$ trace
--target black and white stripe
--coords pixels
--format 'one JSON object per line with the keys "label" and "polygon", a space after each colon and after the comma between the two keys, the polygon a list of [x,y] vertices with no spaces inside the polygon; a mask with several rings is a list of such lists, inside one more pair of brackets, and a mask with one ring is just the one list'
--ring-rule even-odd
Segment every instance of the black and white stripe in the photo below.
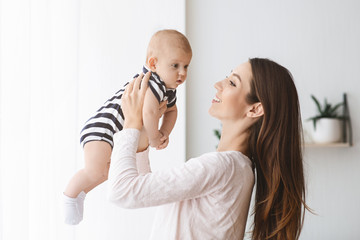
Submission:
{"label": "black and white stripe", "polygon": [[[120,90],[115,93],[115,95],[105,102],[101,108],[96,111],[95,116],[92,117],[86,122],[84,127],[81,132],[80,142],[83,147],[87,142],[92,141],[107,141],[113,148],[113,136],[116,132],[121,131],[123,127],[124,119],[123,113],[121,107],[121,98],[126,86],[129,83],[126,83]],[[160,78],[156,73],[152,73],[149,82],[149,86],[152,91],[157,99],[158,99],[159,103],[163,101],[168,100],[167,106],[169,107],[173,106],[176,102],[176,89],[166,89],[164,82]],[[149,70],[143,67],[143,72],[145,73]]]}
{"label": "black and white stripe", "polygon": [[[164,82],[160,79],[160,76],[156,73],[152,72],[149,82],[149,86],[151,90],[157,99],[159,103],[163,101],[168,100],[167,108],[168,107],[170,107],[176,104],[176,89],[167,89]],[[148,72],[149,71],[144,65],[143,70],[144,74]],[[139,75],[135,75],[136,78]]]}

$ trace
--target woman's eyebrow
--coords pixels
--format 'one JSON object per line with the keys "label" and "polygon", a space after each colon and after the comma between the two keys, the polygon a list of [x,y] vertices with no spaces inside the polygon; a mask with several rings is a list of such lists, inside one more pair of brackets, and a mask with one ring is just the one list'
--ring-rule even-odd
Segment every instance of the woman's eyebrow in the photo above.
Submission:
{"label": "woman's eyebrow", "polygon": [[236,77],[236,79],[237,77],[240,82],[242,81],[240,75],[236,74],[237,73],[232,72],[232,75]]}

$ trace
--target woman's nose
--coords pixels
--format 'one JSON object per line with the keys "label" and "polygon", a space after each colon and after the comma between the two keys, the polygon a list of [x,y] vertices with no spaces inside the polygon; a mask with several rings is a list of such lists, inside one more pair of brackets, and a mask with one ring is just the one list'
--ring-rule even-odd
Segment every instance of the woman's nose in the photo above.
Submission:
{"label": "woman's nose", "polygon": [[220,90],[222,86],[222,81],[219,81],[215,83],[214,87],[218,90]]}

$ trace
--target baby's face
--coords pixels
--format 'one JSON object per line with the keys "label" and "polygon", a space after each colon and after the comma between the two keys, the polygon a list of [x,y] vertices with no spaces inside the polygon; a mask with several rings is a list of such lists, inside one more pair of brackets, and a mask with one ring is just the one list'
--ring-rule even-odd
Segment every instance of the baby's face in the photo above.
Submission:
{"label": "baby's face", "polygon": [[164,82],[167,88],[171,88],[173,89],[177,88],[180,84],[184,83],[187,77],[187,71],[193,54],[186,52],[180,48],[173,48],[170,50],[165,52],[158,57],[155,71],[160,77]]}

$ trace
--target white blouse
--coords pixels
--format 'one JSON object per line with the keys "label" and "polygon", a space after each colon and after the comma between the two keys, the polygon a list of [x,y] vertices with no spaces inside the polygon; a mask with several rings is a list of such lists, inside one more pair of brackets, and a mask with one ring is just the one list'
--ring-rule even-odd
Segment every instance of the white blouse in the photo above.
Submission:
{"label": "white blouse", "polygon": [[183,166],[164,171],[150,172],[148,157],[148,151],[136,155],[136,153],[140,132],[135,129],[124,129],[114,135],[114,147],[111,160],[108,182],[109,189],[108,194],[109,200],[121,207],[128,208],[140,208],[161,205],[156,215],[150,239],[161,240],[183,239],[187,240],[220,239],[243,239],[254,181],[254,175],[250,159],[238,151],[214,152],[208,153],[199,157],[190,159]]}

